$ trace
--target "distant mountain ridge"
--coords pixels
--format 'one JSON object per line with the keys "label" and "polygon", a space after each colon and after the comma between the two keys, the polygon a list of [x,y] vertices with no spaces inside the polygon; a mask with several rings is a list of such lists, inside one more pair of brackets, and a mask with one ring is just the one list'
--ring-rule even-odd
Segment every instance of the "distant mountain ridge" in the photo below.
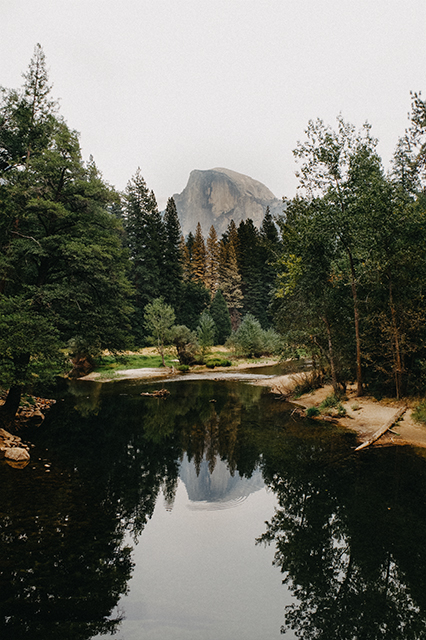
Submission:
{"label": "distant mountain ridge", "polygon": [[251,218],[258,228],[261,224],[268,205],[272,215],[281,214],[283,209],[283,204],[264,184],[245,175],[225,168],[215,168],[208,170],[195,170],[191,171],[188,182],[182,193],[173,195],[175,201],[183,233],[185,237],[190,231],[195,232],[196,225],[199,221],[205,236],[209,230],[212,224],[219,235],[225,231],[232,218],[238,227],[239,221]]}

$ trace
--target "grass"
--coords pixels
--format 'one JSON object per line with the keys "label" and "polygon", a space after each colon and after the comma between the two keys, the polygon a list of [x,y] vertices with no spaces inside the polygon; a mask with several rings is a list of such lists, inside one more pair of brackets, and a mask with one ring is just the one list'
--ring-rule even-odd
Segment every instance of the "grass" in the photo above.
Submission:
{"label": "grass", "polygon": [[[117,370],[126,369],[153,368],[157,368],[162,366],[161,356],[154,353],[143,354],[138,353],[122,356],[104,356],[96,361],[95,372],[102,374],[110,374]],[[176,366],[175,357],[167,355],[165,357],[165,363],[167,367]]]}
{"label": "grass", "polygon": [[421,423],[426,424],[426,400],[424,400],[418,405],[412,413],[412,418],[417,422]]}
{"label": "grass", "polygon": [[339,396],[338,398],[335,394],[331,394],[324,399],[319,406],[319,409],[323,414],[333,416],[342,417],[346,415],[346,410],[340,401]]}

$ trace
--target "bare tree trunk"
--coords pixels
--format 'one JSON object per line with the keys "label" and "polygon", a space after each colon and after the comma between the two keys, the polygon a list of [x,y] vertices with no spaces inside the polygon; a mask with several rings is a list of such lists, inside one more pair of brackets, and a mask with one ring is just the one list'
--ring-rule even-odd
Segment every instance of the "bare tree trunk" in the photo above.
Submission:
{"label": "bare tree trunk", "polygon": [[391,311],[392,325],[392,330],[395,348],[395,353],[396,365],[394,373],[395,383],[395,387],[397,399],[400,399],[402,390],[402,374],[403,370],[398,329],[396,315],[396,311],[395,307],[393,303],[392,286],[392,282],[390,280],[389,285],[389,303]]}
{"label": "bare tree trunk", "polygon": [[331,331],[330,325],[326,316],[323,316],[323,321],[326,327],[328,342],[328,351],[330,366],[332,380],[332,384],[334,392],[337,396],[339,393],[339,387],[338,383],[334,358],[334,354],[332,342]]}
{"label": "bare tree trunk", "polygon": [[356,369],[357,391],[357,396],[363,396],[361,357],[360,332],[359,327],[359,314],[357,292],[355,270],[351,251],[346,246],[346,250],[350,261],[351,281],[351,285],[354,310],[354,319],[356,343]]}

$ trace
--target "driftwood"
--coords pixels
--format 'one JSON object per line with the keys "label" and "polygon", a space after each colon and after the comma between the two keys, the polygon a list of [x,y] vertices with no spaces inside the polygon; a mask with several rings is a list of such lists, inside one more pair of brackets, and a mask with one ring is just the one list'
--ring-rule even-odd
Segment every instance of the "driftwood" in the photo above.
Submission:
{"label": "driftwood", "polygon": [[170,395],[170,392],[166,389],[164,388],[153,392],[149,392],[141,393],[141,397],[142,396],[165,398]]}
{"label": "driftwood", "polygon": [[407,410],[407,406],[402,406],[397,412],[394,416],[379,429],[367,440],[356,448],[355,451],[359,451],[369,446],[376,441],[388,430],[394,425],[405,412]]}

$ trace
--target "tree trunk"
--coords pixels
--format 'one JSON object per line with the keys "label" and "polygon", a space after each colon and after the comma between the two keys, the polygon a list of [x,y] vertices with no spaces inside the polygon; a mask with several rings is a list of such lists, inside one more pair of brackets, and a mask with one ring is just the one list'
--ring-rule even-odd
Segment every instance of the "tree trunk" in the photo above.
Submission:
{"label": "tree trunk", "polygon": [[332,384],[334,392],[337,396],[339,393],[339,388],[336,371],[334,357],[330,325],[326,316],[324,316],[323,319],[326,328],[328,340],[328,347],[330,367],[331,370]]}
{"label": "tree trunk", "polygon": [[362,378],[361,359],[360,333],[359,328],[359,315],[357,293],[355,270],[351,251],[346,247],[350,263],[351,279],[351,285],[354,310],[354,319],[356,343],[356,368],[357,390],[357,396],[362,396],[363,394]]}
{"label": "tree trunk", "polygon": [[0,423],[6,428],[10,428],[13,422],[20,403],[22,392],[22,385],[14,385],[10,387],[5,403],[0,407]]}
{"label": "tree trunk", "polygon": [[389,303],[391,311],[392,325],[392,330],[395,348],[395,356],[396,364],[394,372],[396,396],[400,400],[402,389],[402,374],[403,370],[398,329],[396,317],[396,312],[395,307],[393,303],[392,286],[392,282],[390,280],[389,285]]}

